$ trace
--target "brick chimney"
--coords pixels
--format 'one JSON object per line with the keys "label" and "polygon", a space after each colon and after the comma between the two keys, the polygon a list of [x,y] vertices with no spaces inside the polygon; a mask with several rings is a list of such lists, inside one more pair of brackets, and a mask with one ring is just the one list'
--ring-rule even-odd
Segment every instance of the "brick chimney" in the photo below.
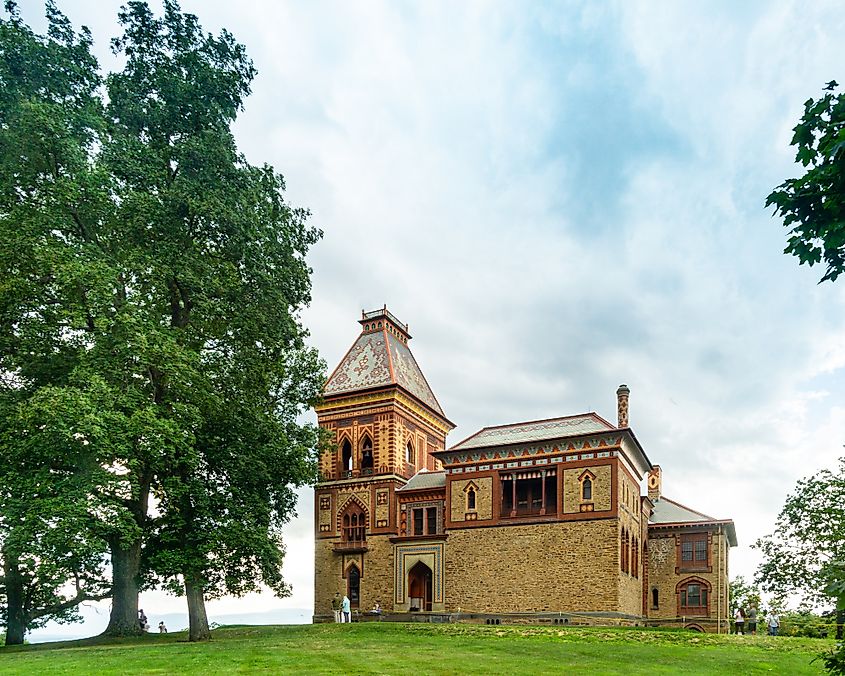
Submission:
{"label": "brick chimney", "polygon": [[626,384],[621,384],[617,390],[616,395],[617,393],[618,428],[625,428],[629,427],[628,403],[630,391]]}
{"label": "brick chimney", "polygon": [[653,502],[657,501],[661,497],[662,485],[662,471],[660,465],[654,465],[652,469],[648,474],[647,483],[649,499]]}

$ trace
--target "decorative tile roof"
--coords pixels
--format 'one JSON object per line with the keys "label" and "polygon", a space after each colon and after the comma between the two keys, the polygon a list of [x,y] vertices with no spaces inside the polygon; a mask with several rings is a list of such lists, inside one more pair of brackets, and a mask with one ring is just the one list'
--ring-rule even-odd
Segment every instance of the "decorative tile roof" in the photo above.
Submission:
{"label": "decorative tile roof", "polygon": [[446,484],[446,476],[444,471],[435,471],[421,470],[410,478],[407,484],[397,490],[397,492],[402,491],[408,491],[439,488],[444,488]]}
{"label": "decorative tile roof", "polygon": [[[398,336],[404,339],[407,334],[401,330],[394,332],[394,327],[385,321],[377,330],[365,330],[358,338],[327,382],[323,391],[325,396],[341,394],[382,386],[398,385],[442,416],[446,417],[407,345]],[[365,316],[368,321],[374,313],[366,313]],[[377,326],[373,323],[366,326]]]}
{"label": "decorative tile roof", "polygon": [[484,428],[475,434],[453,446],[448,450],[457,450],[542,441],[558,438],[616,430],[615,427],[595,413],[583,414],[552,419]]}

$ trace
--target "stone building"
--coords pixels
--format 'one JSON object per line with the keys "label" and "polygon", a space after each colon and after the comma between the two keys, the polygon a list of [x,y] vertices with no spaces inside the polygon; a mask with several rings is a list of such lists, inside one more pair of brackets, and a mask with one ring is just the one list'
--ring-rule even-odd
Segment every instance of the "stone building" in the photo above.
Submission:
{"label": "stone building", "polygon": [[652,464],[628,423],[628,387],[617,389],[617,425],[592,412],[552,419],[488,427],[447,448],[446,435],[453,429],[408,347],[409,328],[386,309],[362,313],[360,335],[328,380],[317,412],[319,424],[333,435],[334,447],[320,458],[321,481],[315,489],[315,622],[331,619],[330,601],[336,591],[347,594],[354,608],[365,614],[377,602],[389,616],[414,619],[596,624],[663,624],[712,631],[728,627],[728,551],[737,544],[733,521],[712,518],[661,495],[662,468]]}

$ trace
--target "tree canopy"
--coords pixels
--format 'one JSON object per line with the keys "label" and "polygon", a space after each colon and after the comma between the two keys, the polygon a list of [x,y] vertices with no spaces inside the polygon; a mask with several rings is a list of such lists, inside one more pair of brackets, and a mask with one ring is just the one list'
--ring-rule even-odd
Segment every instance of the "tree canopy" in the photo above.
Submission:
{"label": "tree canopy", "polygon": [[[111,46],[126,61],[120,71],[101,77],[86,28],[76,33],[66,18],[49,2],[47,36],[36,35],[8,2],[9,19],[0,22],[0,322],[1,423],[28,441],[25,450],[11,433],[1,439],[20,462],[5,469],[13,487],[37,458],[54,492],[63,466],[75,485],[62,502],[28,501],[54,510],[49,519],[79,517],[73,530],[86,544],[80,553],[93,576],[107,547],[112,574],[109,634],[138,633],[138,591],[162,582],[188,596],[192,639],[207,637],[203,603],[205,596],[245,593],[264,583],[283,595],[281,527],[295,507],[294,488],[314,480],[318,429],[300,422],[300,414],[317,399],[325,367],[307,341],[298,312],[310,302],[310,270],[304,257],[322,233],[307,224],[308,213],[285,202],[283,178],[268,165],[253,166],[238,150],[230,128],[248,95],[255,70],[244,49],[226,30],[214,37],[172,0],[165,0],[163,16],[156,17],[145,2],[129,2],[118,15],[122,33]],[[66,405],[35,423],[22,413],[46,398]],[[57,432],[70,459],[53,451]]]}
{"label": "tree canopy", "polygon": [[824,94],[818,99],[810,99],[805,102],[803,116],[795,128],[791,144],[797,148],[795,160],[807,169],[803,176],[786,180],[767,197],[766,206],[775,206],[775,213],[783,217],[784,224],[789,230],[788,244],[783,252],[797,256],[801,264],[814,265],[821,262],[827,267],[820,281],[833,281],[845,271],[845,94],[835,92],[839,83],[832,81],[826,85]]}
{"label": "tree canopy", "polygon": [[762,553],[763,559],[755,578],[764,590],[782,599],[793,595],[812,606],[830,605],[838,599],[843,587],[837,580],[837,571],[842,571],[842,563],[845,559],[845,458],[842,458],[836,471],[824,469],[798,482],[794,491],[788,496],[776,523],[773,533],[757,541],[755,545]]}

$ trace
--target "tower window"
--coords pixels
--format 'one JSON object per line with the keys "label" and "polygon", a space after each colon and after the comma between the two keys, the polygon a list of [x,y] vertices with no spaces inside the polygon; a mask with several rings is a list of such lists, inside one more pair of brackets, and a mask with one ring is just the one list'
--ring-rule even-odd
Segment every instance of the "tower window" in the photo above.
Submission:
{"label": "tower window", "polygon": [[414,464],[413,457],[414,459],[414,452],[412,442],[409,440],[406,446],[405,459],[406,464]]}
{"label": "tower window", "polygon": [[467,511],[472,511],[476,509],[476,492],[475,488],[471,487],[467,490],[466,497],[466,505]]}
{"label": "tower window", "polygon": [[352,470],[353,457],[352,446],[348,439],[345,439],[342,445],[341,456],[341,463],[343,470],[348,472]]}
{"label": "tower window", "polygon": [[374,466],[373,447],[372,441],[368,435],[365,435],[362,444],[362,449],[361,464],[362,470],[372,470]]}

